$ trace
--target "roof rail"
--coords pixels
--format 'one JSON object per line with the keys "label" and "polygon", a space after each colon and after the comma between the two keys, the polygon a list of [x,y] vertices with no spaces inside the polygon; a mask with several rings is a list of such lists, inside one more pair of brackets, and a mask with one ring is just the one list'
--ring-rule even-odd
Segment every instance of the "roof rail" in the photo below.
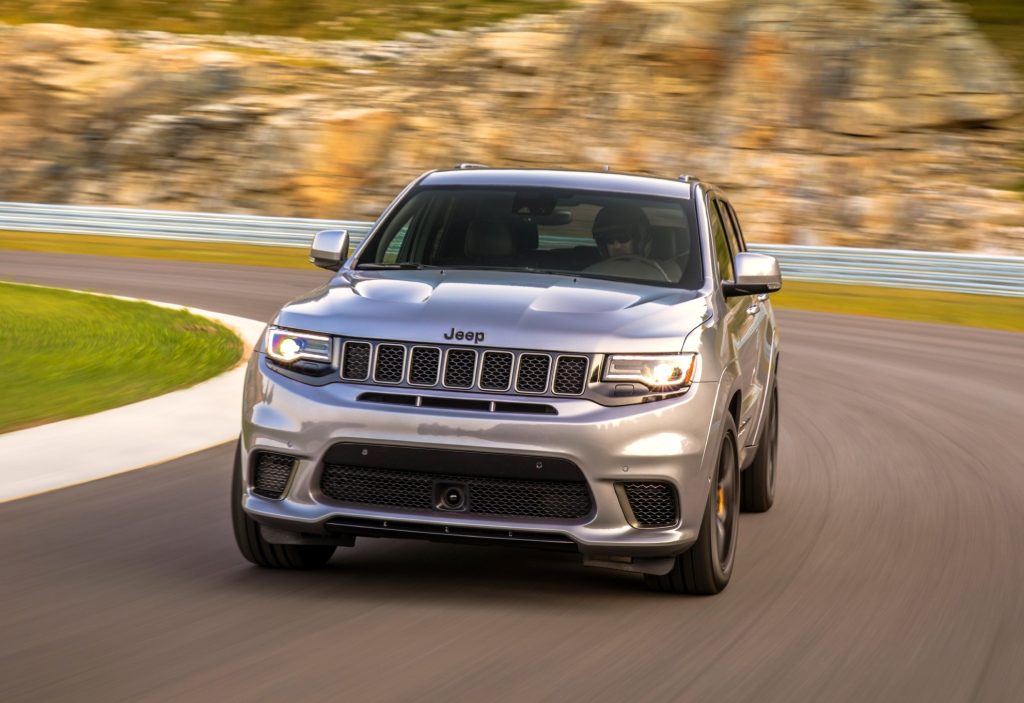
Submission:
{"label": "roof rail", "polygon": [[466,162],[462,163],[456,164],[455,169],[469,169],[486,168],[490,167],[484,164],[475,163]]}

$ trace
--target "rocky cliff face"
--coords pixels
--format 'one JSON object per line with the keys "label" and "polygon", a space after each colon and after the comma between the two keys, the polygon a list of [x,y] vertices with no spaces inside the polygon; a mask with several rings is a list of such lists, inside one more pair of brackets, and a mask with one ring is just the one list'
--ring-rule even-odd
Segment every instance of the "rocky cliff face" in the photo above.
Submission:
{"label": "rocky cliff face", "polygon": [[475,32],[404,36],[399,42],[320,42],[268,37],[199,37],[77,29],[49,24],[0,28],[0,199],[84,203],[352,219],[372,219],[406,181],[424,170],[466,161],[513,166],[576,166],[661,174],[694,173],[727,187],[753,241],[876,246],[1024,253],[1024,199],[1011,189],[1022,184],[1021,89],[1008,67],[955,7],[944,0],[834,0],[826,12],[813,0],[592,0],[562,15],[526,18]]}

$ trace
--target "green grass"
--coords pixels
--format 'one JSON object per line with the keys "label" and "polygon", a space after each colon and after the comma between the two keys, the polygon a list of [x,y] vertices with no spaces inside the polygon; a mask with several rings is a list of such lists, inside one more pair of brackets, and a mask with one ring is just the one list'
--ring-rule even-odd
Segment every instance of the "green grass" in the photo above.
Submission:
{"label": "green grass", "polygon": [[899,289],[880,287],[798,282],[785,282],[782,291],[771,295],[774,307],[825,312],[961,325],[1020,332],[1024,332],[1024,298],[1018,298]]}
{"label": "green grass", "polygon": [[[776,307],[964,325],[1024,332],[1024,299],[873,287],[795,282],[786,282],[782,291],[771,296]],[[113,237],[7,232],[0,232],[0,249],[150,258],[213,263],[311,269],[306,248],[182,242]]]}
{"label": "green grass", "polygon": [[4,349],[0,378],[0,433],[56,420],[79,416],[156,396],[210,378],[233,366],[241,358],[242,342],[224,326],[191,314],[140,303],[53,289],[0,283],[0,349]]}
{"label": "green grass", "polygon": [[57,0],[0,0],[0,20],[11,23],[48,22],[113,29],[156,30],[182,33],[223,34],[227,32],[297,36],[312,39],[388,39],[404,31],[427,31],[433,29],[460,29],[499,21],[524,14],[558,11],[572,4],[571,0],[442,0],[435,2],[412,2],[408,0],[378,0],[374,3],[355,0],[79,0],[72,2]]}
{"label": "green grass", "polygon": [[241,265],[267,266],[283,268],[310,268],[308,248],[198,242],[186,242],[158,239],[143,239],[127,237],[0,231],[0,250],[30,251],[147,258]]}

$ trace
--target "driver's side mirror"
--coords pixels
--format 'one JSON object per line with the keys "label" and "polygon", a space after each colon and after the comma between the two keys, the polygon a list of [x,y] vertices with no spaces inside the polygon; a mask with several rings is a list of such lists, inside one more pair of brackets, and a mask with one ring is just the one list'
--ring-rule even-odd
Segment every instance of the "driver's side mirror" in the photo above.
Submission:
{"label": "driver's side mirror", "polygon": [[749,252],[740,252],[734,258],[734,281],[723,283],[723,293],[727,298],[736,296],[765,294],[777,291],[781,288],[782,281],[778,263],[774,256]]}
{"label": "driver's side mirror", "polygon": [[316,233],[310,251],[309,261],[319,267],[334,271],[339,270],[342,264],[348,257],[349,240],[347,230],[324,230]]}

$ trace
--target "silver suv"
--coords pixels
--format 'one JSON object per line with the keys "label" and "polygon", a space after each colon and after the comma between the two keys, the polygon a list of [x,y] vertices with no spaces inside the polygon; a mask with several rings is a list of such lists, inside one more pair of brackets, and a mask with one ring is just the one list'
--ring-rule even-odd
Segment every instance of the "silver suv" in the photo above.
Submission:
{"label": "silver suv", "polygon": [[232,510],[237,545],[249,561],[270,568],[310,568],[324,565],[338,546],[353,546],[356,537],[385,537],[559,548],[580,554],[585,564],[640,573],[658,591],[713,594],[726,587],[735,564],[739,510],[765,511],[773,502],[778,424],[777,381],[779,338],[767,294],[782,285],[775,259],[747,252],[738,220],[725,195],[707,183],[607,173],[464,168],[424,173],[395,198],[350,259],[346,231],[320,231],[312,244],[311,262],[337,272],[327,284],[283,307],[250,360],[243,402],[243,429],[235,459]]}

